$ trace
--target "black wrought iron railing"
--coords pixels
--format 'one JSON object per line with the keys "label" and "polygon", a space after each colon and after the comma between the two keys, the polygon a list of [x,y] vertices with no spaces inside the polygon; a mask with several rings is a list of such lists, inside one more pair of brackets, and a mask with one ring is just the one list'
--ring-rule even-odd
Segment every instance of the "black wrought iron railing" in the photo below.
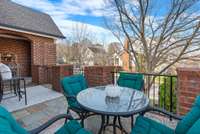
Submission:
{"label": "black wrought iron railing", "polygon": [[[154,106],[165,109],[166,110],[170,112],[175,113],[178,111],[176,109],[177,105],[177,76],[175,75],[154,74],[149,73],[131,73],[134,74],[142,74],[144,78],[144,93],[149,97],[151,105]],[[119,72],[112,72],[113,74],[113,83],[117,83],[118,78],[119,76]]]}

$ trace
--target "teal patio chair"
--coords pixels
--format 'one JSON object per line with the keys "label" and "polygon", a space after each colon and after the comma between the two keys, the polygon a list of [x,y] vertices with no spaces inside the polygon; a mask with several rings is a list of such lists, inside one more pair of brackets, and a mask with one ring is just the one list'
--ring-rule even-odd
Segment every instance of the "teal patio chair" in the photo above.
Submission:
{"label": "teal patio chair", "polygon": [[144,81],[143,76],[142,74],[132,73],[124,72],[120,72],[119,75],[119,79],[118,77],[117,83],[119,86],[126,87],[138,90],[141,90],[139,91],[143,90],[144,86]]}
{"label": "teal patio chair", "polygon": [[77,94],[81,91],[87,88],[88,88],[87,82],[86,81],[83,75],[81,74],[77,74],[79,75],[76,75],[65,77],[61,80],[61,84],[63,89],[63,91],[68,103],[68,108],[67,112],[68,114],[71,110],[75,112],[79,115],[81,122],[82,126],[84,126],[84,119],[88,116],[89,112],[84,110],[84,109],[81,108],[76,99]]}
{"label": "teal patio chair", "polygon": [[136,120],[135,126],[133,128],[131,134],[200,134],[200,96],[198,96],[195,101],[191,109],[184,117],[180,117],[176,115],[170,113],[160,109],[153,108],[149,108],[146,112],[150,111],[162,113],[163,114],[178,120],[180,120],[177,125],[175,129],[172,129],[158,122],[143,116],[144,115],[139,115]]}
{"label": "teal patio chair", "polygon": [[[29,131],[25,129],[19,124],[18,123],[13,117],[6,109],[1,106],[0,107],[0,134],[37,134],[42,132],[43,131],[55,122],[61,119],[65,119],[66,121],[64,125],[54,133],[57,134],[91,134],[90,132],[81,127],[81,125],[75,120],[73,120],[71,116],[66,114],[59,115],[55,117],[39,127],[35,129]],[[68,120],[69,118],[69,122]]]}
{"label": "teal patio chair", "polygon": [[[117,81],[117,84],[122,87],[126,87],[134,89],[141,91],[144,90],[144,81],[143,76],[142,74],[132,73],[124,72],[120,72],[119,75],[119,77]],[[133,126],[134,118],[135,117],[131,116],[131,126]]]}

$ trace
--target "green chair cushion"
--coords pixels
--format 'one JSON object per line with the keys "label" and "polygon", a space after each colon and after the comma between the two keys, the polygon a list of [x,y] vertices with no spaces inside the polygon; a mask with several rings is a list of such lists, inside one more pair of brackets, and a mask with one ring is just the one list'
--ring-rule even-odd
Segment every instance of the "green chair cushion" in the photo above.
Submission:
{"label": "green chair cushion", "polygon": [[133,129],[132,130],[131,134],[174,134],[174,130],[162,124],[148,118],[144,117],[140,115],[140,116],[137,117],[135,125]]}
{"label": "green chair cushion", "polygon": [[188,131],[186,134],[200,134],[200,117]]}
{"label": "green chair cushion", "polygon": [[0,134],[16,134],[11,127],[10,123],[5,119],[4,118],[0,118]]}
{"label": "green chair cushion", "polygon": [[[28,133],[25,129],[20,126],[12,116],[6,109],[1,106],[0,107],[0,134],[28,134]],[[68,122],[63,125],[56,133],[57,134],[91,134],[91,133],[81,127],[81,126],[76,120],[72,120]]]}
{"label": "green chair cushion", "polygon": [[14,134],[14,133],[21,134],[28,134],[28,132],[22,127],[17,122],[13,117],[6,109],[1,106],[0,107],[0,125],[1,123],[0,128],[0,132],[5,130],[2,129],[7,128],[6,132],[7,131],[9,131],[13,133]]}
{"label": "green chair cushion", "polygon": [[143,79],[143,74],[138,73],[134,73],[124,72],[119,72],[120,76],[129,76],[127,75],[132,76],[133,75],[141,79]]}
{"label": "green chair cushion", "polygon": [[[81,91],[87,88],[88,87],[85,79],[83,75],[79,74],[80,75],[75,75],[66,77],[61,80],[61,83],[65,94],[71,96],[75,96]],[[70,107],[75,107],[79,108],[78,104],[74,99],[70,99],[66,98],[68,99],[68,103]]]}
{"label": "green chair cushion", "polygon": [[120,72],[120,75],[118,80],[117,83],[119,86],[131,88],[138,90],[141,90],[143,86],[144,82],[143,79],[143,75],[141,74],[136,74],[124,72]]}
{"label": "green chair cushion", "polygon": [[85,89],[87,88],[87,84],[85,79],[83,75],[72,75],[74,76],[70,76],[63,78],[63,81],[62,79],[61,83],[63,87],[64,92],[68,94],[69,95],[77,95],[80,91]]}
{"label": "green chair cushion", "polygon": [[178,123],[176,128],[175,130],[176,134],[186,134],[187,132],[200,117],[200,96],[198,96],[195,101],[195,103],[194,103],[192,108],[191,108],[190,112],[187,113],[182,120]]}
{"label": "green chair cushion", "polygon": [[55,134],[90,134],[90,132],[89,132],[83,128],[81,126],[76,120],[72,120],[68,122],[63,125]]}
{"label": "green chair cushion", "polygon": [[92,133],[88,131],[83,128],[79,130],[76,134],[92,134]]}

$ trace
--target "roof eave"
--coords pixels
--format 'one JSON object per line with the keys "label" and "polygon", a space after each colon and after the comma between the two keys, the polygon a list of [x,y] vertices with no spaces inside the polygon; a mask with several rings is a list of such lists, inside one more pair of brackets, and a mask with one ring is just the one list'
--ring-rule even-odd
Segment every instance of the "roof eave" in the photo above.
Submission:
{"label": "roof eave", "polygon": [[0,24],[0,28],[7,30],[9,30],[19,32],[30,34],[44,37],[56,39],[65,39],[65,36],[63,35],[56,35],[48,33],[40,32],[36,31],[23,28],[12,26],[4,24]]}

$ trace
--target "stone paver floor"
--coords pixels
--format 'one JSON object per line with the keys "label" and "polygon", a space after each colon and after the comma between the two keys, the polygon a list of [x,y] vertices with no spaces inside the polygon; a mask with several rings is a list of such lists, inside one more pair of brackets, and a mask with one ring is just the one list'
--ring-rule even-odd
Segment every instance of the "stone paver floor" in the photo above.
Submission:
{"label": "stone paver floor", "polygon": [[[39,104],[35,105],[25,109],[19,111],[13,112],[13,114],[19,123],[27,129],[30,130],[39,126],[47,121],[53,117],[59,114],[66,113],[67,107],[67,103],[65,98],[63,97],[61,97],[56,99]],[[88,118],[85,122],[85,128],[86,128],[92,131],[94,134],[98,132],[100,126],[101,120],[100,121],[100,116],[95,116]],[[65,120],[60,120],[53,125],[51,126],[42,133],[45,134],[51,134],[57,130],[55,129],[57,129],[63,125],[64,121]],[[125,129],[130,132],[130,119],[124,118],[122,120],[122,124],[123,124]],[[169,121],[169,119],[159,118],[161,121],[162,122],[169,125],[169,126],[173,127],[176,125],[176,121]],[[106,134],[112,134],[112,130],[111,128],[107,128],[106,130]],[[154,118],[155,116],[151,114],[149,114],[147,115]],[[73,112],[73,117],[76,116]],[[122,132],[117,132],[120,133]]]}

